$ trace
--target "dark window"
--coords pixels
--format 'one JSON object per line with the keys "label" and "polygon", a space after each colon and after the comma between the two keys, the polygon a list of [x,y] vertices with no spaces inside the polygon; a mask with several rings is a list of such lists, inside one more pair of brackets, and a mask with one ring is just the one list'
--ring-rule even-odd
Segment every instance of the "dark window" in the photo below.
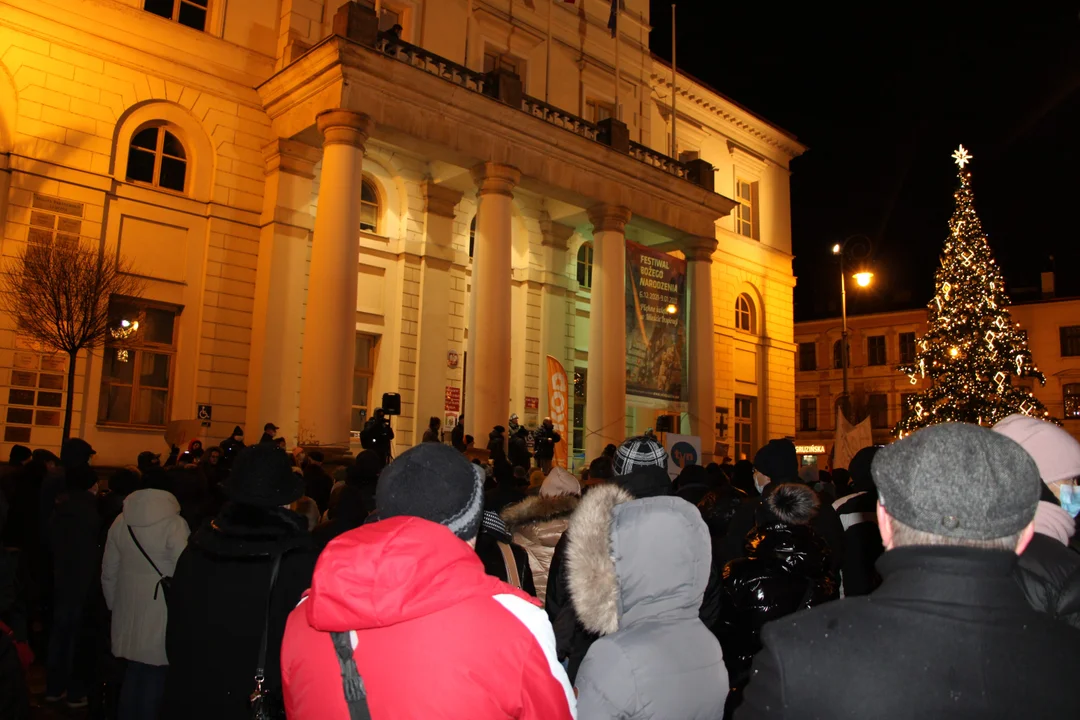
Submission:
{"label": "dark window", "polygon": [[373,183],[365,177],[362,182],[360,207],[361,211],[361,230],[377,234],[379,228],[380,206],[378,193]]}
{"label": "dark window", "polygon": [[885,394],[869,394],[867,401],[867,411],[873,428],[884,428],[888,427],[888,396]]}
{"label": "dark window", "polygon": [[915,363],[916,351],[916,334],[912,332],[899,333],[899,341],[900,363]]}
{"label": "dark window", "polygon": [[754,421],[755,399],[750,397],[736,396],[735,401],[735,447],[736,459],[752,459],[755,448],[755,425]]}
{"label": "dark window", "polygon": [[581,288],[588,289],[592,287],[593,267],[594,249],[591,243],[586,242],[580,246],[577,256],[577,280]]}
{"label": "dark window", "polygon": [[1063,385],[1064,412],[1065,418],[1080,418],[1080,383],[1071,383]]}
{"label": "dark window", "polygon": [[1060,328],[1060,335],[1061,355],[1066,357],[1075,356],[1080,356],[1080,326],[1066,326]]}
{"label": "dark window", "polygon": [[800,410],[800,429],[806,431],[812,431],[817,429],[817,398],[801,398],[799,402]]}
{"label": "dark window", "polygon": [[164,18],[174,21],[191,28],[202,31],[205,27],[209,0],[144,0],[144,10]]}
{"label": "dark window", "polygon": [[474,258],[474,252],[476,229],[477,221],[475,215],[470,224],[469,239],[469,246],[468,250],[469,258]]}
{"label": "dark window", "polygon": [[867,338],[868,365],[886,365],[886,345],[884,336],[871,336]]}
{"label": "dark window", "polygon": [[799,343],[799,370],[804,371],[812,371],[817,369],[816,364],[816,343],[812,342]]}
{"label": "dark window", "polygon": [[749,296],[745,294],[741,294],[737,297],[735,313],[735,327],[739,330],[750,333],[755,333],[755,328],[754,305]]}
{"label": "dark window", "polygon": [[[835,369],[841,369],[843,366],[843,361],[841,357],[841,340],[834,341],[833,350],[833,363]],[[847,344],[847,366],[851,368],[850,355],[850,343]]]}
{"label": "dark window", "polygon": [[184,147],[173,133],[161,127],[150,127],[137,132],[132,138],[129,150],[126,176],[128,180],[145,183],[181,192],[185,190],[186,170],[187,162]]}

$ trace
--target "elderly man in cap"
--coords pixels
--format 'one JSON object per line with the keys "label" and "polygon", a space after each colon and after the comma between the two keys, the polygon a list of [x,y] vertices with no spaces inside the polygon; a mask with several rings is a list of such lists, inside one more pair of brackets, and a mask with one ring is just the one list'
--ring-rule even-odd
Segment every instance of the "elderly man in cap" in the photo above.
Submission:
{"label": "elderly man in cap", "polygon": [[1080,675],[1080,632],[1031,610],[1012,575],[1018,558],[1031,539],[1041,484],[1036,464],[1023,448],[1005,436],[974,425],[951,423],[928,427],[878,452],[871,468],[880,495],[876,513],[885,551],[877,566],[884,583],[869,595],[830,603],[767,625],[738,720],[761,718],[1080,718],[1080,698],[1063,679]]}

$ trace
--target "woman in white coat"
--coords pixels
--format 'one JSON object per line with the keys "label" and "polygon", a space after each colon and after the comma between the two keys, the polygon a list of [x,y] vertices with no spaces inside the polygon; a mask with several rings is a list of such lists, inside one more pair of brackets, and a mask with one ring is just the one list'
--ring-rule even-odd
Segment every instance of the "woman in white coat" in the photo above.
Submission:
{"label": "woman in white coat", "polygon": [[180,505],[172,493],[157,489],[143,489],[130,494],[124,501],[123,510],[109,530],[105,548],[102,571],[102,586],[107,605],[112,612],[111,641],[113,655],[128,660],[118,710],[120,720],[157,717],[168,668],[165,646],[167,610],[164,594],[159,584],[162,576],[171,578],[177,560],[187,543],[190,528],[180,514]]}

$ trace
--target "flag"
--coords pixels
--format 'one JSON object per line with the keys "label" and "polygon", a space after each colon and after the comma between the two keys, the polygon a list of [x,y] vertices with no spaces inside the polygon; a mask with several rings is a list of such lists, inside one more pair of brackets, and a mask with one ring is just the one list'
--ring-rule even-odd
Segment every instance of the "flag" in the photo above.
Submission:
{"label": "flag", "polygon": [[555,465],[568,468],[567,457],[568,383],[567,375],[563,366],[557,359],[549,355],[547,359],[548,381],[548,414],[556,431],[562,439],[555,445]]}
{"label": "flag", "polygon": [[610,29],[612,38],[616,38],[617,34],[617,25],[620,0],[611,0],[611,6],[609,18],[608,27]]}

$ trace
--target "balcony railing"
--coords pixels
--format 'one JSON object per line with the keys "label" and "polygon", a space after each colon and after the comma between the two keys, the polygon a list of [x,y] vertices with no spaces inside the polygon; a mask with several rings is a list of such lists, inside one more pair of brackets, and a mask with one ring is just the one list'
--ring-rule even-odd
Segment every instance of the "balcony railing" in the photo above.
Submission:
{"label": "balcony railing", "polygon": [[[402,40],[393,33],[384,31],[378,34],[375,49],[381,53],[469,90],[506,102],[509,98],[499,98],[500,86],[493,74],[480,73]],[[520,110],[538,119],[592,141],[607,145],[599,127],[595,124],[519,91]],[[628,144],[630,157],[674,176],[697,184],[690,172],[687,165],[638,143],[632,141]],[[517,105],[515,97],[510,103],[512,107]]]}

